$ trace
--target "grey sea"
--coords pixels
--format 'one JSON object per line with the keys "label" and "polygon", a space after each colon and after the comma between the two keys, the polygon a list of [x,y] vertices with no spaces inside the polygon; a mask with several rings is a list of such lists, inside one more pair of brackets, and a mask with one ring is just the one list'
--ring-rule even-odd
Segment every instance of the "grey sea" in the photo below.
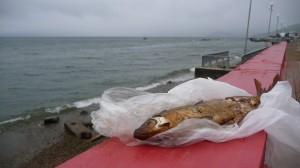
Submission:
{"label": "grey sea", "polygon": [[[6,124],[37,117],[43,113],[58,113],[66,109],[74,107],[83,107],[99,101],[102,93],[105,89],[120,86],[135,88],[142,90],[146,90],[169,81],[184,81],[193,78],[195,66],[201,65],[201,56],[209,53],[226,50],[230,51],[230,56],[238,56],[242,55],[244,44],[244,39],[234,38],[212,38],[206,39],[194,37],[171,37],[167,38],[163,37],[150,37],[146,38],[140,37],[24,37],[20,38],[6,37],[0,37],[0,44],[0,128]],[[248,42],[248,49],[249,51],[265,47],[267,43],[254,43]]]}

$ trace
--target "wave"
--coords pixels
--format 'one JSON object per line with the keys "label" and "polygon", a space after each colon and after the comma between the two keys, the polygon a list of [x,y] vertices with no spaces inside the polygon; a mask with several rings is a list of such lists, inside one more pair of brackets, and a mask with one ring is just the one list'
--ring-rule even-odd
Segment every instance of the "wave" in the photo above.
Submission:
{"label": "wave", "polygon": [[74,107],[79,108],[81,108],[89,106],[93,104],[98,104],[100,102],[101,98],[100,97],[96,97],[94,98],[89,99],[78,101],[73,103]]}
{"label": "wave", "polygon": [[[168,73],[167,74],[157,78],[156,81],[148,85],[135,88],[138,90],[146,90],[157,87],[164,84],[168,83],[170,81],[175,82],[179,82],[188,80],[193,78],[194,67],[190,69],[184,69],[178,70]],[[101,97],[93,97],[95,98],[91,98],[78,101],[74,102],[70,104],[67,104],[53,108],[48,108],[44,111],[51,113],[60,113],[64,111],[68,110],[72,108],[82,108],[87,107],[93,104],[99,104],[101,99]]]}
{"label": "wave", "polygon": [[[95,98],[91,98],[78,101],[71,103],[66,104],[55,107],[45,108],[41,108],[37,109],[27,112],[27,115],[22,117],[17,117],[0,122],[0,126],[6,124],[13,123],[21,121],[28,120],[31,118],[39,117],[41,112],[52,113],[62,113],[67,112],[71,110],[73,110],[77,108],[82,108],[87,107],[93,104],[99,104],[101,99],[101,97],[93,97]],[[180,82],[189,80],[193,78],[193,72],[195,68],[192,68],[188,69],[183,69],[170,72],[158,77],[154,77],[153,82],[148,85],[137,87],[134,89],[141,90],[148,90],[152,88],[158,87],[158,86],[166,84],[171,81],[174,82]]]}
{"label": "wave", "polygon": [[101,98],[100,97],[96,97],[94,98],[86,99],[74,102],[70,104],[67,104],[63,105],[53,108],[48,108],[44,111],[46,112],[51,113],[61,113],[61,112],[76,108],[81,108],[89,106],[93,104],[97,104],[99,103]]}
{"label": "wave", "polygon": [[40,55],[42,53],[38,52],[26,52],[22,53],[22,55]]}
{"label": "wave", "polygon": [[11,119],[0,122],[0,125],[2,125],[10,123],[14,123],[14,122],[27,120],[31,118],[31,115],[27,115],[24,117],[18,117]]}
{"label": "wave", "polygon": [[78,56],[73,58],[76,58],[74,59],[83,60],[103,60],[103,58],[98,56]]}
{"label": "wave", "polygon": [[99,103],[101,98],[100,97],[96,97],[94,98],[86,99],[74,102],[70,104],[67,104],[55,107],[56,108],[47,108],[46,107],[45,112],[52,113],[60,113],[66,111],[71,110],[75,108],[80,108],[87,107],[93,104],[97,104]]}
{"label": "wave", "polygon": [[[9,124],[15,123],[21,121],[26,121],[32,118],[34,118],[42,116],[44,116],[40,114],[44,112],[49,113],[62,113],[67,112],[74,109],[79,108],[87,107],[93,104],[96,104],[100,102],[100,97],[96,97],[94,98],[77,101],[72,103],[59,106],[51,108],[41,108],[25,112],[28,114],[24,117],[21,116],[2,121],[0,121],[0,126],[4,125]],[[0,131],[1,133],[1,129]]]}
{"label": "wave", "polygon": [[191,54],[186,56],[190,57],[194,57],[199,56],[199,57],[203,55],[200,54]]}
{"label": "wave", "polygon": [[23,73],[24,76],[34,77],[37,76],[42,76],[44,74],[40,73]]}
{"label": "wave", "polygon": [[156,82],[154,82],[150,84],[145,86],[135,88],[138,90],[142,90],[143,91],[151,89],[159,86],[164,85],[170,82],[181,82],[186,81],[192,79],[194,74],[195,68],[191,68],[189,69],[184,69],[178,70],[168,73],[167,74],[162,76],[155,79]]}
{"label": "wave", "polygon": [[141,91],[145,91],[159,86],[165,84],[162,82],[160,83],[153,83],[149,85],[144,86],[135,88],[136,89]]}
{"label": "wave", "polygon": [[73,108],[75,107],[71,104],[66,104],[64,105],[58,106],[54,108],[47,108],[46,107],[45,112],[52,113],[60,113],[60,112],[68,110]]}
{"label": "wave", "polygon": [[[154,82],[148,85],[135,88],[138,90],[146,90],[157,87],[161,85],[165,84],[171,81],[174,82],[179,82],[188,80],[193,78],[193,74],[194,68],[190,68],[192,69],[183,69],[170,72],[165,75],[158,77],[155,79],[153,79],[157,82]],[[101,99],[101,97],[93,97],[95,98],[91,98],[78,101],[74,102],[70,104],[67,104],[53,108],[48,108],[44,111],[46,112],[51,113],[60,113],[64,111],[68,110],[72,108],[82,108],[87,107],[93,104],[99,104]]]}
{"label": "wave", "polygon": [[155,78],[158,78],[153,80],[158,80],[156,79],[160,80],[163,79],[176,77],[180,76],[184,74],[190,73],[192,71],[189,69],[180,69],[182,70],[177,70],[167,73],[166,74],[162,76],[157,77]]}
{"label": "wave", "polygon": [[39,117],[41,112],[52,113],[63,113],[68,111],[73,110],[77,108],[81,108],[89,106],[100,102],[100,97],[95,97],[97,98],[93,98],[79,101],[69,104],[67,104],[59,106],[52,108],[40,108],[35,110],[29,111],[30,115],[29,114],[24,117],[21,116],[6,120],[0,122],[0,126],[8,124],[11,124],[16,122],[29,120],[31,118]]}

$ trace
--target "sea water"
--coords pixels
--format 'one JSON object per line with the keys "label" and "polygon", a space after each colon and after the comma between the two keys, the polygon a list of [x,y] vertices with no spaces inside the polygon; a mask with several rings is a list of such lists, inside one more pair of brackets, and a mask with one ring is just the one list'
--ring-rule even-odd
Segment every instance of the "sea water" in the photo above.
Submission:
{"label": "sea water", "polygon": [[[192,79],[194,74],[193,68],[201,64],[201,56],[209,53],[228,50],[231,56],[241,56],[244,45],[244,39],[234,38],[212,38],[206,39],[194,37],[150,37],[146,38],[138,37],[24,37],[20,38],[12,37],[0,37],[0,125],[30,118],[30,117],[49,112],[59,112],[67,108],[76,107],[82,107],[99,102],[102,92],[106,89],[119,86],[135,88],[142,90],[146,90],[169,81],[181,81]],[[249,51],[265,47],[266,43],[248,43],[248,49]]]}

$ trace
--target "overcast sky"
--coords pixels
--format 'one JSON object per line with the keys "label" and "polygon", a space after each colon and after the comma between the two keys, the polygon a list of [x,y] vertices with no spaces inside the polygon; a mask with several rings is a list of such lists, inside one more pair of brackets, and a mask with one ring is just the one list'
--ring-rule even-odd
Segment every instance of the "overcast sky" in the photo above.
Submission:
{"label": "overcast sky", "polygon": [[[250,0],[0,0],[0,36],[208,36],[222,34],[224,33],[235,36],[245,36]],[[268,26],[270,10],[270,2],[274,2],[273,12],[271,24],[271,30],[276,30],[276,15],[280,13],[280,18],[284,24],[288,26],[293,24],[300,23],[300,0],[253,0],[252,5],[249,35],[268,31]]]}

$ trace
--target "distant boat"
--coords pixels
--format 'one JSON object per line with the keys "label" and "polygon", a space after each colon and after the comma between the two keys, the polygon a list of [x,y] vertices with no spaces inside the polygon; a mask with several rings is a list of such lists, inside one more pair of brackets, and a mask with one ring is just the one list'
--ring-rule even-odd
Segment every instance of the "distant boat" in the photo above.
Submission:
{"label": "distant boat", "polygon": [[143,40],[147,40],[147,37],[143,37]]}
{"label": "distant boat", "polygon": [[249,38],[251,42],[260,42],[267,41],[263,38],[256,38],[252,37],[254,38]]}
{"label": "distant boat", "polygon": [[208,38],[202,38],[201,41],[210,41],[212,39]]}

